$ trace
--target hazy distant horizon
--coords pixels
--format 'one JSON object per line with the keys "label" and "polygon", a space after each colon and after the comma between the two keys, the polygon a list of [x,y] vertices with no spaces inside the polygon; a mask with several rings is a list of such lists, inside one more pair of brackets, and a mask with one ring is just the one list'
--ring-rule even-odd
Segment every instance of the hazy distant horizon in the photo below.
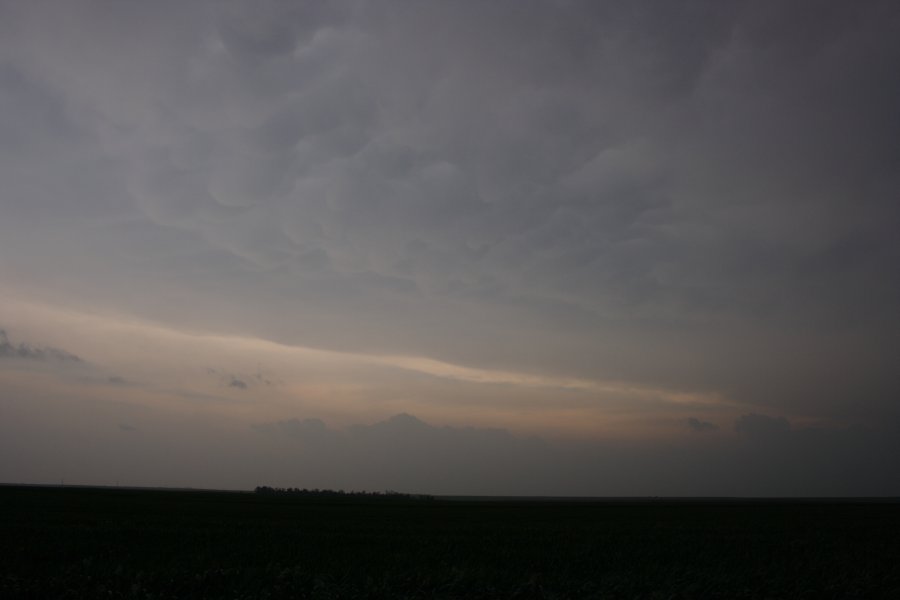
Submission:
{"label": "hazy distant horizon", "polygon": [[[475,502],[480,503],[502,502],[527,503],[602,504],[633,504],[642,505],[665,504],[744,504],[755,505],[778,504],[900,504],[900,496],[878,496],[866,497],[844,496],[837,497],[787,496],[539,496],[532,495],[516,496],[489,495],[485,496],[453,494],[448,495],[410,494],[400,490],[324,490],[300,488],[277,488],[276,492],[285,494],[288,498],[296,492],[301,499],[306,491],[313,493],[305,497],[315,501],[315,492],[346,494],[347,497],[371,495],[377,497],[381,495],[396,494],[402,497],[401,501]],[[178,487],[151,487],[111,485],[85,485],[74,483],[22,483],[0,482],[0,487],[17,488],[77,489],[109,491],[122,491],[171,492],[254,495],[259,492],[254,489],[233,489]]]}

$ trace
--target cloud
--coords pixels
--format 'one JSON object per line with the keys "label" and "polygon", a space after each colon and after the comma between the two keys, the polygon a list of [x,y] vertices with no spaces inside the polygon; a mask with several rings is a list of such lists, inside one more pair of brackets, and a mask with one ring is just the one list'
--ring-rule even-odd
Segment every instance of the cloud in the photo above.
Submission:
{"label": "cloud", "polygon": [[686,422],[692,431],[701,433],[706,432],[718,430],[718,426],[710,422],[702,421],[698,419],[693,417],[689,417]]}
{"label": "cloud", "polygon": [[884,358],[897,337],[900,284],[892,275],[900,253],[895,230],[899,88],[893,75],[900,53],[896,32],[900,13],[890,2],[834,3],[815,12],[776,2],[646,2],[640,10],[621,2],[519,3],[511,0],[492,3],[380,3],[194,2],[188,7],[163,2],[106,11],[88,3],[4,6],[2,145],[3,213],[0,236],[4,270],[33,277],[26,288],[98,310],[125,311],[178,326],[351,352],[428,357],[461,366],[719,393],[758,409],[875,420],[893,411],[899,383]]}
{"label": "cloud", "polygon": [[229,387],[240,389],[247,389],[247,384],[242,380],[232,377],[228,384],[228,388]]}
{"label": "cloud", "polygon": [[13,358],[39,361],[66,362],[79,363],[83,362],[81,358],[67,351],[51,347],[35,347],[23,342],[16,344],[10,341],[7,332],[0,328],[0,358]]}
{"label": "cloud", "polygon": [[219,385],[229,388],[244,390],[259,386],[263,386],[268,387],[276,385],[271,376],[263,374],[258,368],[255,373],[245,374],[237,374],[218,369],[207,367],[206,372],[217,379]]}

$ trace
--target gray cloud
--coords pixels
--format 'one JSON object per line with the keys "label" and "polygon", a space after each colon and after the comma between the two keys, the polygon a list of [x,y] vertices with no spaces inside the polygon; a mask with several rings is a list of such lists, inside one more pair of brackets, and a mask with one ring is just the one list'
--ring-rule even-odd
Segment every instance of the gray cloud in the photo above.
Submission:
{"label": "gray cloud", "polygon": [[[3,85],[0,249],[11,270],[30,273],[49,293],[88,305],[121,308],[167,323],[341,350],[422,355],[468,365],[628,381],[679,389],[715,391],[760,410],[870,421],[897,416],[898,382],[891,348],[900,332],[897,221],[900,41],[895,3],[648,2],[410,3],[164,2],[100,10],[91,3],[9,4],[3,7]],[[161,302],[141,289],[153,289],[177,302]]]}
{"label": "gray cloud", "polygon": [[81,358],[67,351],[51,347],[38,347],[32,346],[24,342],[15,343],[11,342],[6,331],[0,328],[0,358],[11,358],[42,361],[50,361],[79,363],[83,362]]}
{"label": "gray cloud", "polygon": [[255,373],[237,374],[209,367],[206,370],[207,374],[213,376],[221,386],[241,390],[245,390],[259,386],[275,386],[277,382],[258,369]]}

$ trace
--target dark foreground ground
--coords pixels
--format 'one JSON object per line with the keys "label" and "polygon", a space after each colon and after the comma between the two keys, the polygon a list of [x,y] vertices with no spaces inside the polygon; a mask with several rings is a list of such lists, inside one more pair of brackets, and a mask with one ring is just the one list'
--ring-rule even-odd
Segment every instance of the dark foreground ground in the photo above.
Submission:
{"label": "dark foreground ground", "polygon": [[900,504],[893,502],[603,501],[599,502],[445,501],[325,501],[239,493],[0,486],[0,598],[757,598],[900,598]]}

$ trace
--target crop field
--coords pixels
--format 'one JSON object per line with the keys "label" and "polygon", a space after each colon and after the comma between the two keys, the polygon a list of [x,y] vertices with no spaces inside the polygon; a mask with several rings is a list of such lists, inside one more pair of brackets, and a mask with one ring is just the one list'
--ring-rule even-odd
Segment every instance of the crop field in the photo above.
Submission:
{"label": "crop field", "polygon": [[269,496],[254,493],[0,486],[0,598],[626,598],[900,598],[900,506],[897,502],[621,500],[577,501],[359,499],[331,500]]}

